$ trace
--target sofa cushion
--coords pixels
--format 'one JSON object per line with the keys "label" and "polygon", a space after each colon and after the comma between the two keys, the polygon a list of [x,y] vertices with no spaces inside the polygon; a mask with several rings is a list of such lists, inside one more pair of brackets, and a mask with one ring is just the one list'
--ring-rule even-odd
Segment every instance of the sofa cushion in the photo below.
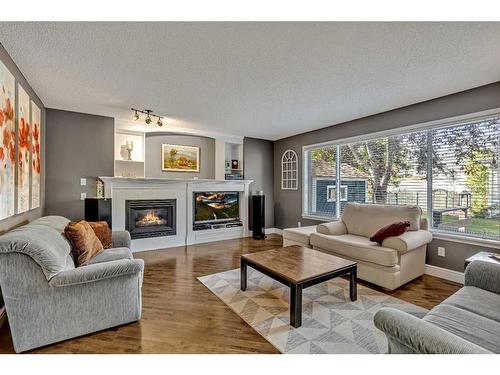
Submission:
{"label": "sofa cushion", "polygon": [[93,264],[106,262],[123,259],[133,259],[133,256],[131,250],[125,247],[118,248],[114,248],[106,249],[95,256],[86,264]]}
{"label": "sofa cushion", "polygon": [[342,220],[346,225],[348,233],[369,238],[380,229],[385,226],[395,222],[408,220],[410,223],[409,231],[414,231],[420,229],[421,208],[417,206],[398,205],[363,204],[350,202],[345,207],[342,216]]}
{"label": "sofa cushion", "polygon": [[284,229],[282,234],[284,239],[287,239],[295,242],[302,243],[306,246],[309,246],[310,242],[310,235],[316,232],[316,226],[305,226],[307,227],[290,228]]}
{"label": "sofa cushion", "polygon": [[29,224],[8,232],[0,237],[0,251],[5,253],[16,252],[28,255],[41,267],[44,274],[48,280],[60,272],[65,270],[74,268],[74,263],[70,255],[71,249],[70,245],[65,236],[52,227],[44,225],[33,225]]}
{"label": "sofa cushion", "polygon": [[91,227],[94,231],[94,232],[99,239],[102,244],[104,249],[110,249],[113,245],[112,237],[112,233],[106,221],[98,221],[96,222],[88,222]]}
{"label": "sofa cushion", "polygon": [[318,233],[313,233],[310,237],[310,243],[314,246],[339,255],[344,255],[357,260],[374,263],[379,265],[391,267],[398,264],[398,253],[396,250],[382,247],[375,242],[371,242],[368,238],[351,234],[341,235],[326,235]]}
{"label": "sofa cushion", "polygon": [[66,236],[71,244],[72,252],[77,266],[82,266],[87,264],[94,256],[103,251],[103,246],[102,244],[91,227],[86,221],[83,220],[79,222],[72,222],[67,225],[64,232]]}
{"label": "sofa cushion", "polygon": [[370,241],[378,242],[381,246],[384,240],[390,237],[394,237],[399,236],[407,231],[410,225],[409,221],[401,221],[397,222],[387,225],[380,229],[371,237],[370,236]]}
{"label": "sofa cushion", "polygon": [[463,309],[485,317],[489,319],[494,320],[500,323],[500,294],[493,293],[476,287],[469,286],[465,286],[441,303]]}
{"label": "sofa cushion", "polygon": [[500,323],[496,321],[464,309],[446,303],[436,306],[422,319],[462,338],[488,350],[494,353],[500,353]]}

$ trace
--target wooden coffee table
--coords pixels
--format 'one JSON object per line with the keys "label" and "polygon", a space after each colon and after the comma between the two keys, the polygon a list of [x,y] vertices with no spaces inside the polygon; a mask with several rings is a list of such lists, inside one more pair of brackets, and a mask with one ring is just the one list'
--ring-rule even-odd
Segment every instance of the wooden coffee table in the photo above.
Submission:
{"label": "wooden coffee table", "polygon": [[290,324],[296,328],[301,326],[302,316],[302,290],[313,285],[344,275],[349,275],[350,285],[350,299],[354,302],[357,298],[357,263],[318,251],[295,245],[251,254],[241,255],[241,290],[245,291],[247,287],[247,265],[290,287]]}

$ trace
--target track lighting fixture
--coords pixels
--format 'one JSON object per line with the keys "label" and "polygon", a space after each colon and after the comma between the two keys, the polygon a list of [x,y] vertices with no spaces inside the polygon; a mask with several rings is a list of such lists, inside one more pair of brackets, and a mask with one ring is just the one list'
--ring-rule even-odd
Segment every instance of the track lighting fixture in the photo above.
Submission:
{"label": "track lighting fixture", "polygon": [[159,127],[163,126],[163,121],[162,123],[163,116],[160,116],[153,113],[153,111],[148,109],[140,110],[133,108],[130,109],[135,112],[134,113],[133,118],[134,121],[139,120],[140,116],[139,117],[139,113],[146,114],[145,123],[148,125],[152,123],[152,117],[156,117],[158,119],[156,123]]}
{"label": "track lighting fixture", "polygon": [[146,110],[147,114],[147,115],[145,119],[145,123],[149,125],[151,122],[152,121],[150,115],[150,110]]}

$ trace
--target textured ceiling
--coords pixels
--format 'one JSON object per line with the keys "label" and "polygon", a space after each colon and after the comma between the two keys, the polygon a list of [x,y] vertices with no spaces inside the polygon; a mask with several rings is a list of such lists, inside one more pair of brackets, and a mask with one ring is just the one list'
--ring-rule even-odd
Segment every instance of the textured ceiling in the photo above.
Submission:
{"label": "textured ceiling", "polygon": [[131,117],[129,107],[150,108],[167,116],[167,123],[176,126],[270,139],[277,139],[426,100],[500,80],[500,23],[9,23],[1,22],[0,27],[0,40],[47,107],[125,118]]}

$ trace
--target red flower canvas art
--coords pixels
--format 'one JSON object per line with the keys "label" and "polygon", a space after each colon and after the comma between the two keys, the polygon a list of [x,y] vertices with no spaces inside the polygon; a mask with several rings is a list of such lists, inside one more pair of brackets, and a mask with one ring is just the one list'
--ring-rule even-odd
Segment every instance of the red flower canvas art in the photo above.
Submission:
{"label": "red flower canvas art", "polygon": [[0,60],[0,220],[14,215],[15,199],[15,120],[14,116],[15,98],[15,78]]}
{"label": "red flower canvas art", "polygon": [[37,105],[32,101],[31,104],[32,140],[31,145],[31,163],[32,173],[31,188],[32,186],[31,205],[32,210],[40,206],[40,198],[41,154],[40,150],[41,122],[41,111]]}
{"label": "red flower canvas art", "polygon": [[17,136],[18,148],[17,169],[18,173],[17,186],[17,196],[18,198],[17,213],[21,213],[30,210],[30,198],[29,194],[30,188],[30,159],[31,155],[30,128],[30,99],[28,95],[21,85],[18,85],[18,127]]}

